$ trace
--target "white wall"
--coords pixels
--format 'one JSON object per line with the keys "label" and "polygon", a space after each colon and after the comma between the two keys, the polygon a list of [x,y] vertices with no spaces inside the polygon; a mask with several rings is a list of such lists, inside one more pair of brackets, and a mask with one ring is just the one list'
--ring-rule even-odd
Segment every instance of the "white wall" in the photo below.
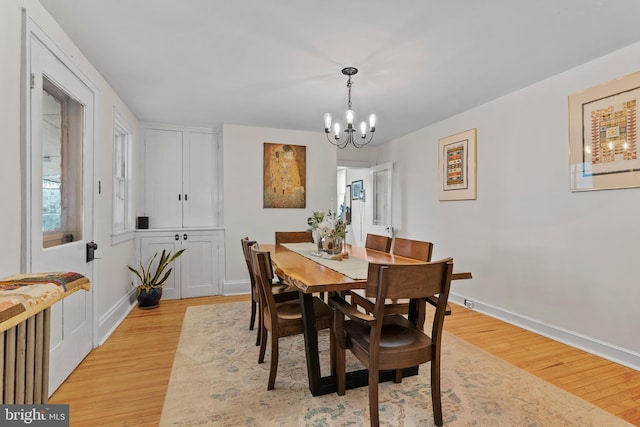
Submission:
{"label": "white wall", "polygon": [[139,124],[135,117],[40,4],[34,0],[12,0],[0,2],[0,89],[4,99],[0,106],[0,198],[9,208],[0,210],[0,232],[3,237],[3,243],[0,247],[0,278],[21,272],[20,256],[22,249],[22,207],[24,193],[20,183],[23,161],[20,154],[21,141],[20,108],[22,95],[20,88],[21,66],[22,8],[26,8],[29,15],[37,24],[73,62],[73,66],[88,78],[96,89],[95,128],[95,177],[94,188],[98,188],[97,181],[101,181],[102,193],[95,196],[95,231],[94,240],[100,245],[96,255],[102,259],[94,261],[95,275],[92,285],[96,303],[98,323],[98,341],[102,341],[132,306],[129,297],[131,276],[125,266],[134,259],[134,241],[130,240],[117,245],[111,246],[113,121],[114,109],[135,129],[134,144],[139,144]]}
{"label": "white wall", "polygon": [[[434,241],[434,259],[454,256],[454,271],[472,271],[473,280],[456,282],[452,286],[453,298],[474,300],[477,309],[640,369],[640,341],[637,329],[640,324],[639,248],[640,230],[637,226],[640,209],[640,188],[573,193],[569,191],[568,146],[568,95],[640,70],[640,44],[636,44],[398,139],[379,149],[378,162],[394,161],[394,225],[398,236]],[[436,155],[438,139],[472,128],[478,128],[477,201],[438,201],[438,163]]]}
{"label": "white wall", "polygon": [[[275,243],[274,231],[287,231],[304,230],[308,228],[307,219],[313,211],[320,210],[327,211],[336,205],[337,159],[337,149],[327,142],[323,133],[231,125],[224,125],[222,134],[223,146],[223,167],[226,276],[223,293],[228,294],[241,292],[249,293],[248,273],[241,249],[240,239],[245,236],[262,243]],[[306,185],[306,209],[285,209],[263,208],[263,142],[282,143],[306,146],[307,166]]]}
{"label": "white wall", "polygon": [[0,105],[0,200],[3,200],[6,208],[0,210],[0,233],[3,237],[3,243],[0,247],[0,277],[5,277],[20,272],[21,232],[21,205],[22,201],[20,181],[21,177],[20,156],[20,63],[21,11],[16,2],[8,2],[2,1],[0,5],[0,76],[0,91],[3,95],[4,100]]}

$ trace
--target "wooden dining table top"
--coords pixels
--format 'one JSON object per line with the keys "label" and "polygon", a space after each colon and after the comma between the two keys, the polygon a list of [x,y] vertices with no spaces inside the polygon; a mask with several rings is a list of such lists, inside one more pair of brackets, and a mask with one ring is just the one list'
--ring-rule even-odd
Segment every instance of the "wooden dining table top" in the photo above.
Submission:
{"label": "wooden dining table top", "polygon": [[[328,267],[322,265],[281,245],[269,244],[265,245],[261,244],[259,248],[270,252],[275,274],[289,284],[295,286],[303,292],[308,293],[338,291],[344,291],[352,289],[362,289],[366,287],[366,279],[353,279]],[[369,262],[387,264],[416,264],[425,263],[423,261],[392,254],[350,245],[345,245],[345,252],[350,257],[355,257]],[[452,280],[467,279],[473,277],[469,271],[459,273],[453,273]]]}

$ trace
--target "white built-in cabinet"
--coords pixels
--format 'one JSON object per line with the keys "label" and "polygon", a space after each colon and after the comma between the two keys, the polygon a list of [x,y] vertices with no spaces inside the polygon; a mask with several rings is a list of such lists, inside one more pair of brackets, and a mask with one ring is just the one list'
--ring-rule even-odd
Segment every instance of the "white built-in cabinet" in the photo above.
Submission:
{"label": "white built-in cabinet", "polygon": [[220,211],[219,200],[218,159],[218,146],[217,135],[210,132],[167,129],[145,128],[145,213],[149,218],[150,229],[217,226]]}
{"label": "white built-in cabinet", "polygon": [[219,149],[217,135],[210,130],[158,125],[146,125],[144,131],[144,215],[149,217],[149,230],[137,230],[137,246],[139,259],[144,263],[149,261],[154,254],[165,250],[174,252],[183,248],[187,250],[172,264],[173,272],[163,289],[163,298],[168,299],[188,298],[221,294],[224,260],[224,232],[220,227],[221,219]]}
{"label": "white built-in cabinet", "polygon": [[156,252],[161,253],[163,249],[173,253],[185,247],[186,251],[173,262],[173,271],[163,289],[163,299],[173,299],[188,298],[220,294],[221,273],[223,264],[223,230],[188,230],[184,229],[169,231],[149,230],[141,231],[137,233],[139,256],[143,262],[150,260]]}

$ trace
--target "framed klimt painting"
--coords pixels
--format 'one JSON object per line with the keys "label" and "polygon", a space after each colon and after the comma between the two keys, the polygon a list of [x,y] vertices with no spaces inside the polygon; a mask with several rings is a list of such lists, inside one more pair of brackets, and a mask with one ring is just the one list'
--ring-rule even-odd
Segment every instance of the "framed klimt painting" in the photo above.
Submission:
{"label": "framed klimt painting", "polygon": [[264,142],[263,171],[263,208],[306,208],[306,146],[272,143]]}
{"label": "framed klimt painting", "polygon": [[469,130],[439,139],[438,150],[439,176],[439,200],[467,200],[476,199],[476,147],[477,129],[474,128]]}
{"label": "framed klimt painting", "polygon": [[640,103],[640,71],[633,74],[611,81],[569,96],[569,156],[570,190],[575,192],[595,190],[640,187],[640,159],[638,155],[638,129],[637,125]]}

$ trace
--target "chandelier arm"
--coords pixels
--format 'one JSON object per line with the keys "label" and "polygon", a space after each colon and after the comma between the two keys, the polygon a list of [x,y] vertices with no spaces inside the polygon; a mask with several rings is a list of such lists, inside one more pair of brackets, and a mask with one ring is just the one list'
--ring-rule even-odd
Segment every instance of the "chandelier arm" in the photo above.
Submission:
{"label": "chandelier arm", "polygon": [[335,140],[337,139],[332,140],[329,133],[325,133],[328,141],[333,145],[341,149],[343,149],[348,145],[350,138],[340,139]]}
{"label": "chandelier arm", "polygon": [[370,134],[368,140],[365,141],[367,142],[356,142],[358,141],[354,138],[352,138],[352,144],[357,148],[361,148],[365,146],[371,142],[372,141],[374,132],[370,132]]}

